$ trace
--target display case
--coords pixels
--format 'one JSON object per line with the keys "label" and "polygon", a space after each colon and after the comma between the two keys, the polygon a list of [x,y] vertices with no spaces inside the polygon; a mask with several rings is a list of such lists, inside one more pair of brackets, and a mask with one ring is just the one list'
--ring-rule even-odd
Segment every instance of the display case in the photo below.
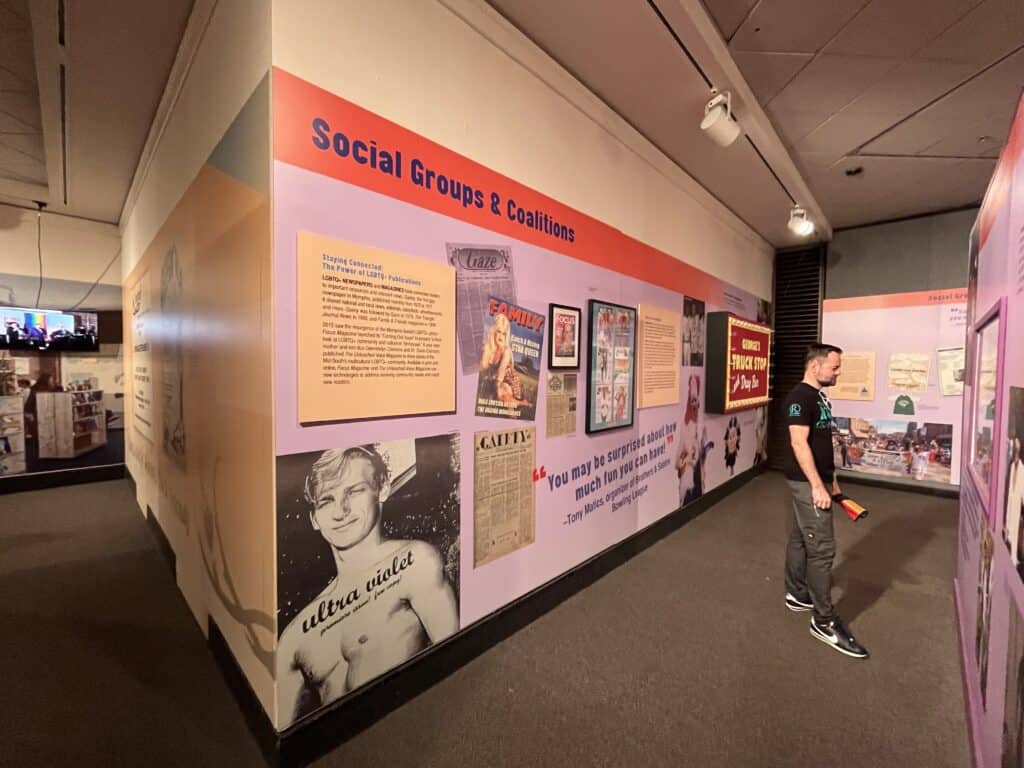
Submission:
{"label": "display case", "polygon": [[26,469],[25,436],[23,399],[17,392],[17,377],[14,359],[5,351],[0,357],[0,476],[25,473]]}
{"label": "display case", "polygon": [[978,491],[991,526],[995,526],[998,491],[995,479],[998,458],[1003,439],[1002,393],[1003,389],[1003,371],[1000,363],[1005,357],[1005,299],[1001,299],[974,324],[972,338],[973,352],[971,359],[973,386],[970,407],[968,411],[968,428],[969,450],[967,467]]}
{"label": "display case", "polygon": [[102,389],[81,389],[68,392],[37,393],[36,400],[39,443],[39,458],[44,459],[75,458],[98,448],[108,442]]}

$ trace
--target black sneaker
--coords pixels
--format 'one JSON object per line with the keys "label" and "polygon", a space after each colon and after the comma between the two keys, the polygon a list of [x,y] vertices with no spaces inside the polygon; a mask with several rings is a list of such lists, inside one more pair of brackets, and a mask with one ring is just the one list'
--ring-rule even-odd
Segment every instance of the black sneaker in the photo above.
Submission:
{"label": "black sneaker", "polygon": [[865,658],[869,656],[868,651],[859,644],[838,618],[820,626],[813,617],[810,623],[810,634],[828,645],[835,650],[848,656],[856,658]]}
{"label": "black sneaker", "polygon": [[787,592],[785,596],[785,604],[788,609],[795,612],[803,612],[811,610],[814,606],[810,603],[799,599]]}

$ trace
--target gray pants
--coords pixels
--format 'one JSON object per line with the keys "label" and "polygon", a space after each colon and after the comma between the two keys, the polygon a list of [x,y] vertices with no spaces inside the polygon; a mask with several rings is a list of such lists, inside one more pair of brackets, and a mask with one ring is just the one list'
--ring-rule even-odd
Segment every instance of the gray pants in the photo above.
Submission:
{"label": "gray pants", "polygon": [[797,598],[805,601],[809,598],[814,607],[814,616],[820,624],[835,618],[831,597],[831,571],[836,552],[832,509],[824,510],[815,508],[812,500],[810,484],[806,482],[787,481],[793,494],[793,512],[786,555],[785,585],[788,592]]}

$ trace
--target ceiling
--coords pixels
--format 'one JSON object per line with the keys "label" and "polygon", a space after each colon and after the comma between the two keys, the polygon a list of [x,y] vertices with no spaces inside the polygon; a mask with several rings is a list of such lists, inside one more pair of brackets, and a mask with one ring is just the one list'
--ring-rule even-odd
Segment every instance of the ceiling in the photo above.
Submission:
{"label": "ceiling", "polygon": [[31,27],[28,10],[28,0],[0,0],[0,189],[30,195],[47,184],[47,178]]}
{"label": "ceiling", "polygon": [[[732,89],[734,112],[750,137],[762,117],[766,124],[755,142],[787,187],[794,186],[781,168],[793,163],[812,200],[788,190],[800,203],[824,212],[826,238],[830,227],[845,227],[978,204],[1005,140],[1024,78],[1024,1],[1016,0],[702,0],[591,0],[584,14],[572,0],[488,0],[501,13],[760,234],[777,247],[795,242],[785,226],[790,199],[746,140],[723,149],[712,144],[697,128],[709,88],[698,67],[719,87]],[[716,40],[702,30],[707,20]]]}
{"label": "ceiling", "polygon": [[[72,297],[86,296],[93,308],[120,308],[117,225],[195,0],[144,2],[133,0],[0,0],[0,204],[7,206],[0,213],[0,287],[22,302],[37,300],[44,306],[66,306]],[[37,200],[46,206],[41,219],[18,208],[35,209]]]}
{"label": "ceiling", "polygon": [[[979,203],[1006,138],[1024,79],[1024,1],[1015,0],[704,0],[740,69],[834,227],[846,227]],[[857,176],[847,176],[847,170],[862,168]]]}
{"label": "ceiling", "polygon": [[[718,147],[704,136],[698,126],[710,93],[707,84],[653,8],[643,0],[590,0],[583,14],[578,3],[567,0],[488,0],[490,4],[758,233],[779,247],[797,242],[786,226],[791,200],[748,141],[740,140],[727,148]],[[673,17],[671,23],[678,34],[686,20]],[[740,115],[744,105],[733,96],[734,111]],[[673,0],[660,0],[666,8]]]}

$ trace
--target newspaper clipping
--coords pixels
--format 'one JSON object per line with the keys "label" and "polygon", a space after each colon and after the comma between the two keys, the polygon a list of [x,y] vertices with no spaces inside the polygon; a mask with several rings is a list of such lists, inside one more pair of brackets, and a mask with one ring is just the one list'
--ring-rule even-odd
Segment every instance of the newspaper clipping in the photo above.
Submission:
{"label": "newspaper clipping", "polygon": [[458,336],[463,373],[470,374],[478,371],[479,359],[477,353],[483,347],[488,303],[490,296],[502,296],[512,303],[516,301],[515,287],[510,247],[504,246],[447,243],[446,248],[449,265],[455,268],[459,323]]}
{"label": "newspaper clipping", "polygon": [[546,415],[547,437],[550,438],[575,434],[576,430],[577,396],[577,374],[559,373],[549,373],[546,403]]}
{"label": "newspaper clipping", "polygon": [[536,444],[536,430],[531,427],[495,432],[480,432],[475,434],[474,445],[474,567],[480,567],[533,543],[535,539],[535,505],[532,474],[535,462]]}
{"label": "newspaper clipping", "polygon": [[837,384],[830,389],[829,397],[834,400],[873,401],[875,397],[875,384],[876,356],[875,352],[844,352],[842,360],[842,374]]}
{"label": "newspaper clipping", "polygon": [[890,389],[898,389],[906,391],[922,392],[926,391],[930,366],[930,357],[927,353],[893,352],[890,357],[887,385]]}
{"label": "newspaper clipping", "polygon": [[965,347],[937,349],[938,373],[940,391],[943,396],[962,396],[964,385],[965,363]]}
{"label": "newspaper clipping", "polygon": [[539,386],[545,316],[498,298],[490,297],[484,311],[486,315],[484,338],[481,352],[475,415],[480,416],[493,416],[513,419],[534,420]]}

